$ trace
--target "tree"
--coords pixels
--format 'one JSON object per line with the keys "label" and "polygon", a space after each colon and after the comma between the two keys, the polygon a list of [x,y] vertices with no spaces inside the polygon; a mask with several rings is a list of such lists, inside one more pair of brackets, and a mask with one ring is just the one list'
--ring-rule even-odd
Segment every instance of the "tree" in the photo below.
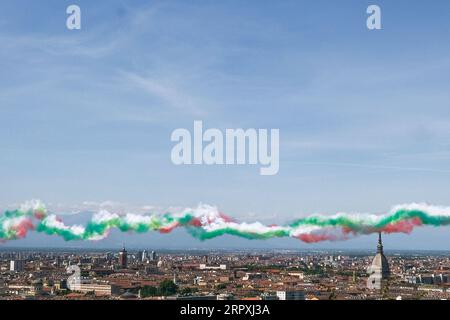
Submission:
{"label": "tree", "polygon": [[160,295],[165,296],[173,295],[177,293],[178,287],[173,281],[169,280],[163,280],[159,285],[158,291]]}
{"label": "tree", "polygon": [[186,287],[178,291],[179,294],[184,296],[188,295],[192,295],[191,294],[196,292],[197,290],[197,288]]}
{"label": "tree", "polygon": [[216,289],[221,290],[225,289],[227,288],[227,284],[223,283],[221,283],[217,285],[216,288]]}
{"label": "tree", "polygon": [[156,296],[158,293],[158,289],[156,287],[152,286],[144,286],[141,290],[141,296],[145,298],[146,297]]}

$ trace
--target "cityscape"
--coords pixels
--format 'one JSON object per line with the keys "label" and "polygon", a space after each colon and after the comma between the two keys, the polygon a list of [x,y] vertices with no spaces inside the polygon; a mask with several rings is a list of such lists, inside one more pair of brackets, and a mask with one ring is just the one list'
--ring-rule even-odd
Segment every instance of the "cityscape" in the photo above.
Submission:
{"label": "cityscape", "polygon": [[175,251],[131,250],[124,246],[114,251],[104,250],[86,250],[52,249],[36,251],[24,249],[0,249],[0,299],[5,300],[173,300],[444,300],[450,299],[450,252],[385,251],[380,233],[374,251],[318,250],[299,251],[293,250],[193,250]]}
{"label": "cityscape", "polygon": [[[22,316],[22,310],[51,317],[58,301],[66,309],[59,316],[80,312],[80,318],[94,317],[85,307],[91,302],[104,319],[107,311],[129,317],[136,308],[122,305],[141,305],[150,317],[161,314],[170,319],[271,316],[287,312],[301,318],[309,306],[315,316],[329,310],[334,316],[344,314],[333,308],[320,308],[311,301],[354,301],[365,309],[360,313],[345,306],[345,316],[366,315],[365,303],[402,305],[398,301],[450,301],[450,107],[450,1],[362,0],[208,1],[156,0],[60,1],[1,0],[0,13],[0,302]],[[46,308],[42,314],[34,308],[19,308],[20,301]],[[406,308],[411,313],[430,308]],[[67,307],[81,301],[82,307]]]}

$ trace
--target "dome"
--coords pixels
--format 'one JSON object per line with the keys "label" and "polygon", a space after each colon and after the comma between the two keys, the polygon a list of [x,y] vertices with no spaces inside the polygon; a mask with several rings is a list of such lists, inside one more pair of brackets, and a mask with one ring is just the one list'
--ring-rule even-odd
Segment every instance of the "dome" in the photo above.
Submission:
{"label": "dome", "polygon": [[369,273],[378,273],[382,274],[383,278],[388,277],[390,273],[389,265],[387,259],[384,255],[383,253],[377,253],[373,260],[371,265],[369,268]]}

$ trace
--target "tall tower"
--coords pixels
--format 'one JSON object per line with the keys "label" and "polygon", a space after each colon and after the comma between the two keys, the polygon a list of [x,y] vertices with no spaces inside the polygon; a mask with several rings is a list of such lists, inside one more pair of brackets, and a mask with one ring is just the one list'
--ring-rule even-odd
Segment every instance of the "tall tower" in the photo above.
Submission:
{"label": "tall tower", "polygon": [[124,269],[128,268],[127,267],[127,252],[124,245],[123,246],[121,251],[119,251],[118,259],[119,265],[119,266]]}
{"label": "tall tower", "polygon": [[377,252],[373,260],[371,265],[368,267],[367,272],[369,275],[367,282],[367,288],[371,290],[381,290],[386,282],[390,275],[390,271],[389,266],[387,259],[384,254],[381,236],[381,232],[380,231],[378,239]]}
{"label": "tall tower", "polygon": [[155,251],[151,251],[150,256],[150,261],[156,261],[157,258],[156,253]]}

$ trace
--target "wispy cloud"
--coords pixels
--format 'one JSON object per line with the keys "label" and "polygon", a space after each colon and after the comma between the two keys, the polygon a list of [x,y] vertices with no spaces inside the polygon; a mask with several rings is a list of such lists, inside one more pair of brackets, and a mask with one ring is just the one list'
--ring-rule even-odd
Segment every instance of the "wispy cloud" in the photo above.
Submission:
{"label": "wispy cloud", "polygon": [[127,72],[122,72],[124,80],[133,85],[143,90],[148,94],[163,101],[167,107],[180,112],[190,114],[196,116],[204,116],[208,113],[201,106],[204,102],[197,98],[187,93],[187,92],[170,81],[165,81],[161,79],[157,79],[146,77],[133,73]]}

